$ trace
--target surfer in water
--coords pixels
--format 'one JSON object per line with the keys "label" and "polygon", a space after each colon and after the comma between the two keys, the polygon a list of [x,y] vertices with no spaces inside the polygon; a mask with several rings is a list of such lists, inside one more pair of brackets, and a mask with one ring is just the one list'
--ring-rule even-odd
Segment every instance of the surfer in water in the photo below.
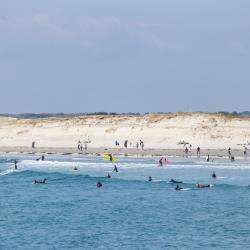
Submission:
{"label": "surfer in water", "polygon": [[152,177],[150,175],[148,181],[151,182],[152,181]]}
{"label": "surfer in water", "polygon": [[213,170],[212,178],[217,178],[217,177],[214,171]]}
{"label": "surfer in water", "polygon": [[41,181],[34,180],[34,184],[46,184],[47,179],[45,178]]}
{"label": "surfer in water", "polygon": [[118,172],[118,169],[116,165],[114,165],[114,169],[113,172]]}
{"label": "surfer in water", "polygon": [[109,179],[111,179],[111,175],[109,173],[107,177]]}
{"label": "surfer in water", "polygon": [[17,170],[17,160],[15,160],[14,165],[14,169]]}
{"label": "surfer in water", "polygon": [[101,188],[102,186],[102,184],[99,180],[96,185],[97,185],[97,188]]}
{"label": "surfer in water", "polygon": [[197,183],[196,186],[198,188],[209,188],[213,186],[211,184],[205,185]]}
{"label": "surfer in water", "polygon": [[113,158],[112,154],[109,154],[110,160],[110,162],[113,162]]}
{"label": "surfer in water", "polygon": [[41,161],[39,160],[44,161],[45,160],[45,156],[43,154],[41,157],[36,159],[36,161]]}
{"label": "surfer in water", "polygon": [[210,160],[210,155],[208,154],[206,158],[206,161],[209,162]]}
{"label": "surfer in water", "polygon": [[172,179],[169,181],[172,183],[184,183],[181,181],[179,181]]}
{"label": "surfer in water", "polygon": [[159,161],[159,166],[163,166],[163,156]]}
{"label": "surfer in water", "polygon": [[184,188],[179,187],[179,185],[177,185],[175,189],[177,191],[179,191],[183,189]]}

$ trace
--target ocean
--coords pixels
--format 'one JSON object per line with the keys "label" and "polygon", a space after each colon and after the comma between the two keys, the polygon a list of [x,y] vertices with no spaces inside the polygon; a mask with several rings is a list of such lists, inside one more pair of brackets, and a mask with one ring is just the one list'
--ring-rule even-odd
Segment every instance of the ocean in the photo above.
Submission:
{"label": "ocean", "polygon": [[[37,156],[29,155],[1,155],[0,160],[0,249],[140,249],[249,249],[250,241],[250,179],[250,160],[237,160],[232,163],[225,159],[217,159],[213,162],[208,163],[203,159],[195,159],[169,158],[170,164],[163,167],[158,167],[158,158],[120,158],[117,163],[118,173],[113,172],[113,164],[101,157],[46,156],[45,161],[36,161]],[[169,183],[170,178],[183,181],[179,186],[184,187],[182,191],[175,191],[176,184]],[[196,189],[195,183],[214,184],[212,188]],[[47,184],[33,184],[34,180],[42,180],[47,178]],[[18,160],[18,170],[13,170],[13,162]],[[102,188],[95,187],[98,180],[103,184]],[[210,178],[214,170],[218,178]],[[147,181],[150,175],[154,181]],[[109,172],[112,178],[106,178]],[[73,170],[75,166],[79,170]]]}

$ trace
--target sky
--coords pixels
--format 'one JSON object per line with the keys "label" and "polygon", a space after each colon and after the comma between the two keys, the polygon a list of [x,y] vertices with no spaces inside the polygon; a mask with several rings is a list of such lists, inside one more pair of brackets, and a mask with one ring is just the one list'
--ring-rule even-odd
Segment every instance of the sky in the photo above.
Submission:
{"label": "sky", "polygon": [[250,84],[250,0],[104,0],[45,0],[41,1],[27,0],[0,0],[0,113],[23,113],[62,112],[66,113],[85,112],[139,112],[216,111],[239,111],[250,110],[249,100]]}

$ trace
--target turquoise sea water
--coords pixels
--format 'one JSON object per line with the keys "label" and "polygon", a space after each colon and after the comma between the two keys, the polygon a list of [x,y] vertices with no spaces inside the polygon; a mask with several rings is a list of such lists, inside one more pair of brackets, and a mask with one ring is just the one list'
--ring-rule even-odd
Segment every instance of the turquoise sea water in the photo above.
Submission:
{"label": "turquoise sea water", "polygon": [[[249,249],[250,241],[250,176],[250,161],[237,161],[233,163],[226,160],[219,160],[212,163],[207,163],[203,160],[193,159],[171,159],[171,164],[163,168],[157,167],[157,159],[122,158],[117,165],[119,169],[118,173],[112,173],[113,165],[100,157],[93,158],[47,157],[44,162],[35,161],[36,156],[10,156],[0,156],[0,249]],[[168,182],[172,178],[184,181],[182,185],[187,191],[175,191],[175,185]],[[206,189],[196,189],[194,185],[198,182],[205,184],[214,184],[214,188]],[[33,184],[34,179],[41,180],[47,178],[47,184]],[[16,158],[18,162],[18,171],[10,170]],[[103,187],[99,189],[95,187],[98,180],[103,183]],[[210,177],[214,170],[219,178],[214,180]],[[112,174],[112,179],[104,178],[108,173]],[[147,181],[149,175],[153,177],[153,182]],[[73,171],[75,165],[80,171]]]}

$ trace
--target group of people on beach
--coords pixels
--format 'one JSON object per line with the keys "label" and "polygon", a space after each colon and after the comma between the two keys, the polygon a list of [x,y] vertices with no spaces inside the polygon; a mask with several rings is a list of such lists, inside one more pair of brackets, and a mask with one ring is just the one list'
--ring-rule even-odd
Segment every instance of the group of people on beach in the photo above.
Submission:
{"label": "group of people on beach", "polygon": [[[190,143],[189,145],[189,149],[187,146],[184,151],[186,159],[187,158],[191,155],[191,153],[192,146]],[[232,153],[230,146],[227,151],[228,153],[228,157],[231,161],[235,161],[235,157]],[[248,150],[245,144],[243,147],[243,155],[245,160],[247,157],[247,150]],[[197,158],[200,158],[201,154],[201,148],[198,146],[196,150]],[[209,162],[210,160],[210,156],[211,155],[207,154],[206,161]]]}
{"label": "group of people on beach", "polygon": [[[78,144],[78,149],[79,151],[83,151],[83,144],[79,139]],[[87,150],[87,143],[84,143],[84,150]]]}
{"label": "group of people on beach", "polygon": [[[138,143],[137,141],[135,145],[137,149],[145,150],[144,149],[144,142],[140,139]],[[131,148],[133,147],[133,143],[128,141],[129,140],[125,140],[124,143],[124,147],[126,150],[129,146]],[[116,147],[120,147],[120,145],[119,140],[118,142],[116,139],[115,144]]]}

